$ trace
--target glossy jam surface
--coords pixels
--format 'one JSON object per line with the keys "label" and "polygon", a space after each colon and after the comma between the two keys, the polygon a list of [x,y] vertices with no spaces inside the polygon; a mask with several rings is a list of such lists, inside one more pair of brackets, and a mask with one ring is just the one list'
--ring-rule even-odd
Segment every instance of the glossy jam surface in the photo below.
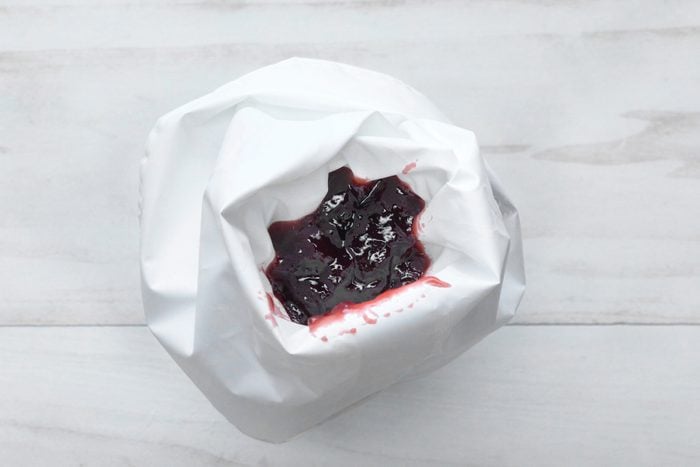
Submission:
{"label": "glossy jam surface", "polygon": [[341,168],[329,174],[328,191],[322,202],[314,212],[298,220],[272,223],[269,230],[276,256],[266,270],[273,292],[283,305],[292,321],[306,325],[310,317],[325,314],[337,306],[369,301],[385,291],[411,283],[422,277],[429,265],[429,259],[415,233],[414,225],[425,204],[423,200],[395,176],[369,181],[357,179],[349,168]]}

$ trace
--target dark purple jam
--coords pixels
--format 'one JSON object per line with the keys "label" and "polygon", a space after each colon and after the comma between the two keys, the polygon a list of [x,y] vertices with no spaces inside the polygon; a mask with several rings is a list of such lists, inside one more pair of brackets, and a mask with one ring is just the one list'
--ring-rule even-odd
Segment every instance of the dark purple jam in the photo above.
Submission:
{"label": "dark purple jam", "polygon": [[383,292],[417,281],[428,268],[430,261],[415,233],[414,225],[426,203],[396,176],[370,181],[359,180],[348,167],[329,173],[327,193],[317,210],[297,220],[273,223],[268,229],[277,256],[265,270],[274,294],[282,303],[293,322],[306,325],[309,318],[329,312],[336,306],[343,303],[359,303],[371,300]]}

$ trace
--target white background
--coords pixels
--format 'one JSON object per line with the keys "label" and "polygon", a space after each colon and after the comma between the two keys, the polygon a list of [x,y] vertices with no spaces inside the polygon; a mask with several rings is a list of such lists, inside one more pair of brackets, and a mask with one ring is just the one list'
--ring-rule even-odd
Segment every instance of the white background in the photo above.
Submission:
{"label": "white background", "polygon": [[[247,3],[206,0],[182,2],[110,0],[2,0],[0,4],[0,461],[4,465],[129,465],[267,464],[402,465],[448,464],[507,465],[697,464],[700,460],[700,279],[700,3],[693,0],[649,1],[518,0],[506,1],[272,1]],[[521,211],[529,288],[514,324],[493,335],[451,365],[422,380],[401,384],[289,443],[275,446],[247,439],[221,418],[169,359],[143,326],[138,269],[138,166],[148,132],[159,115],[253,69],[294,55],[331,59],[386,72],[409,83],[430,97],[455,123],[475,131],[484,152]]]}

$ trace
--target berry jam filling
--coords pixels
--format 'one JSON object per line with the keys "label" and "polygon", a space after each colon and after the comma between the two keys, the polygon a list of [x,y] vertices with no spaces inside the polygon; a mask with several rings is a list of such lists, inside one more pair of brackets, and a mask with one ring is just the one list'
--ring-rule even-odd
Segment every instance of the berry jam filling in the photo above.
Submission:
{"label": "berry jam filling", "polygon": [[273,293],[282,302],[292,322],[306,325],[310,317],[326,314],[337,306],[370,301],[385,291],[411,283],[422,277],[431,262],[415,233],[414,224],[425,205],[424,201],[396,176],[369,181],[357,179],[349,168],[343,167],[328,174],[328,191],[322,202],[314,212],[297,220],[274,223],[268,228],[276,256],[265,272],[272,286]]}

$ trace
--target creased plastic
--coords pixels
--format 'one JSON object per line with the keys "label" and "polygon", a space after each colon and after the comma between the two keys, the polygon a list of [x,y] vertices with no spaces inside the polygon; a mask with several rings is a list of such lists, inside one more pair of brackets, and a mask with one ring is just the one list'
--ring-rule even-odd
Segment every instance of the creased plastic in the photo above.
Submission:
{"label": "creased plastic", "polygon": [[[147,322],[154,335],[218,410],[243,432],[256,438],[280,443],[389,385],[442,366],[512,318],[525,288],[518,213],[478,151],[474,133],[453,125],[423,96],[398,80],[382,74],[337,63],[295,58],[252,72],[161,117],[150,135],[142,168],[141,201],[141,263],[143,298]],[[296,219],[316,209],[326,192],[328,172],[347,165],[359,176],[371,180],[396,174],[426,200],[418,234],[433,262],[427,274],[451,285],[438,288],[423,280],[413,284],[361,314],[315,329],[288,321],[262,270],[275,256],[267,230],[272,221]]]}

